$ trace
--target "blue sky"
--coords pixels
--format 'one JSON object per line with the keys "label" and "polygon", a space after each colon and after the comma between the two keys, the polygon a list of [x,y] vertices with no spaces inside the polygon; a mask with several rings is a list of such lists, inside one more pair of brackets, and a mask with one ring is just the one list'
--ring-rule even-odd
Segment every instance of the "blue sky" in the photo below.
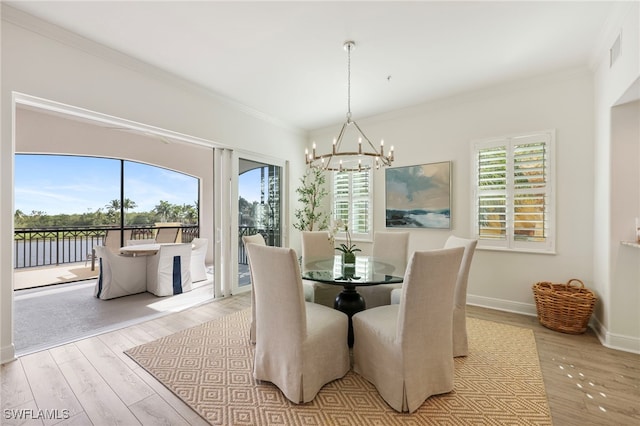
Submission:
{"label": "blue sky", "polygon": [[[86,157],[39,155],[15,155],[15,208],[29,215],[32,211],[43,211],[50,215],[93,212],[100,208],[104,210],[106,205],[113,199],[119,199],[120,183],[120,160]],[[126,161],[125,166],[125,197],[135,202],[138,207],[131,211],[139,212],[152,210],[162,199],[172,204],[194,204],[198,198],[198,179],[187,175],[148,165]]]}
{"label": "blue sky", "polygon": [[254,202],[255,201],[260,202],[260,181],[261,177],[260,172],[260,168],[256,168],[248,171],[240,175],[238,181],[238,195],[243,198],[250,202]]}

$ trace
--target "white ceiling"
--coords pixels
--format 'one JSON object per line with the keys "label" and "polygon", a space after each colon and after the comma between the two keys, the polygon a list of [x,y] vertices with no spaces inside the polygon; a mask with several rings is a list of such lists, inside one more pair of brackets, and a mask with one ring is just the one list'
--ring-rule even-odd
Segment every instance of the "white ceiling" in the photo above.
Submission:
{"label": "white ceiling", "polygon": [[357,46],[352,55],[351,111],[356,119],[510,81],[588,65],[615,2],[485,1],[460,2],[384,1],[321,2],[169,1],[104,1],[62,2],[11,1],[7,4],[175,74],[295,127],[313,129],[343,121],[347,110],[347,55],[342,46],[345,40],[354,40]]}

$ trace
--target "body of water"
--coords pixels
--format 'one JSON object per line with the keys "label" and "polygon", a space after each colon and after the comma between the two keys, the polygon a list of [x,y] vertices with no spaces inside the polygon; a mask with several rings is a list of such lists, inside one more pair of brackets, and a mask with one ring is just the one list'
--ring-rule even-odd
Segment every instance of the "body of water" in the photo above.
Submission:
{"label": "body of water", "polygon": [[450,209],[432,210],[394,210],[386,209],[386,227],[428,228],[450,229]]}
{"label": "body of water", "polygon": [[47,239],[41,239],[26,241],[19,240],[14,242],[15,257],[14,266],[16,268],[30,267],[79,262],[85,261],[95,245],[102,244],[102,238],[72,238],[59,240]]}

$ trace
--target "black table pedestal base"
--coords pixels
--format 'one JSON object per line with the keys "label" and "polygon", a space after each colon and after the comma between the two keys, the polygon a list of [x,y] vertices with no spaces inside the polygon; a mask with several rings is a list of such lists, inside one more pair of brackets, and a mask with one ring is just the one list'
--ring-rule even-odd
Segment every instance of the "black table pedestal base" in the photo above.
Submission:
{"label": "black table pedestal base", "polygon": [[344,285],[344,289],[339,293],[334,302],[334,308],[347,314],[349,323],[348,328],[348,343],[349,347],[353,346],[354,339],[352,321],[352,316],[361,311],[365,310],[366,306],[364,298],[356,291],[355,286]]}

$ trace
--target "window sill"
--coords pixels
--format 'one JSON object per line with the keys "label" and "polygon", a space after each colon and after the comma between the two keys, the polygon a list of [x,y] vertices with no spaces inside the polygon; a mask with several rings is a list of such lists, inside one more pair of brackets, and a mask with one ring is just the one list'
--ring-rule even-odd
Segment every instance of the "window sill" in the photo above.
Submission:
{"label": "window sill", "polygon": [[476,250],[491,251],[503,252],[514,253],[533,254],[548,255],[556,255],[555,250],[551,251],[547,250],[539,250],[520,248],[507,248],[501,247],[481,246],[477,245]]}

